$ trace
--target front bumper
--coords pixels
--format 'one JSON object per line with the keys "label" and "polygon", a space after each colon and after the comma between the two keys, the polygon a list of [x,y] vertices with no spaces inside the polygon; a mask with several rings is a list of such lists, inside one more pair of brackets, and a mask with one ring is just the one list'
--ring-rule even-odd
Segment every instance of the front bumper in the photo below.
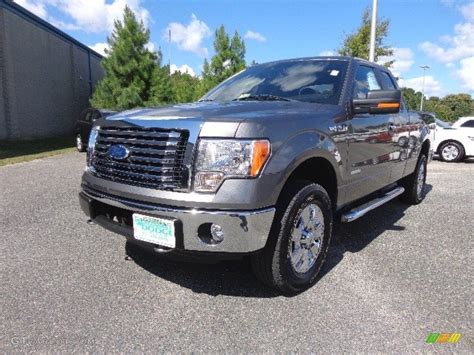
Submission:
{"label": "front bumper", "polygon": [[[265,246],[275,213],[275,208],[268,208],[252,211],[238,211],[182,209],[137,201],[103,193],[83,185],[83,190],[79,195],[80,205],[85,214],[98,224],[117,233],[124,235],[129,239],[140,244],[150,244],[138,241],[133,237],[133,227],[131,222],[131,215],[135,212],[152,216],[176,219],[180,227],[176,232],[176,249],[183,251],[221,253],[249,253],[260,250]],[[210,223],[220,224],[224,232],[224,240],[218,244],[207,244],[198,235],[199,226]],[[156,251],[166,251],[165,247],[155,246]],[[113,218],[118,214],[119,218]]]}

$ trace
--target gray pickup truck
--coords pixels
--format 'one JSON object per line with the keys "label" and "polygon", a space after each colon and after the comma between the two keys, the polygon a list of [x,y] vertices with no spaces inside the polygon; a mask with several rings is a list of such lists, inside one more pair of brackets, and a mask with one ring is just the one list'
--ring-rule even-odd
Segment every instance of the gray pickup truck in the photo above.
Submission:
{"label": "gray pickup truck", "polygon": [[429,127],[416,115],[410,114],[404,104],[396,80],[386,68],[360,59],[341,57],[316,57],[278,61],[252,66],[223,82],[195,103],[128,111],[97,121],[89,139],[87,165],[82,181],[80,204],[87,216],[97,224],[127,237],[127,248],[144,248],[156,253],[188,258],[220,259],[250,256],[255,274],[265,283],[287,294],[301,292],[314,284],[327,254],[335,221],[350,222],[399,195],[409,204],[418,204],[423,200],[427,166],[431,158]]}

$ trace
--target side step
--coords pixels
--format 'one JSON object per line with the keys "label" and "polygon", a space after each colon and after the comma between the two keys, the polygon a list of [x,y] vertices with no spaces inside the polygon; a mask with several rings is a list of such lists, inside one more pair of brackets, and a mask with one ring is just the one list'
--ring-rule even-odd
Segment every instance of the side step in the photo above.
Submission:
{"label": "side step", "polygon": [[402,187],[398,187],[386,193],[386,194],[381,197],[377,198],[357,207],[342,215],[341,222],[346,223],[351,222],[361,217],[370,211],[386,203],[400,195],[406,190]]}

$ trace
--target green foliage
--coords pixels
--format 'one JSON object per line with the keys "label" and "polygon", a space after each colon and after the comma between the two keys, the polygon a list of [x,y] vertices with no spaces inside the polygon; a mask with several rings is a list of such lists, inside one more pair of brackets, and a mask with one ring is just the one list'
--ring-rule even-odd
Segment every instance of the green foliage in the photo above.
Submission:
{"label": "green foliage", "polygon": [[424,110],[429,111],[436,112],[443,120],[454,122],[460,117],[474,115],[474,101],[471,96],[471,95],[463,93],[459,94],[454,94],[448,95],[441,99],[435,100],[431,98],[424,103]]}
{"label": "green foliage", "polygon": [[200,82],[199,78],[194,77],[187,73],[176,72],[171,75],[171,79],[172,87],[173,97],[172,101],[176,103],[187,102],[193,102],[200,98],[199,86]]}
{"label": "green foliage", "polygon": [[173,85],[172,81],[169,75],[169,66],[160,67],[158,64],[154,69],[150,94],[150,98],[147,104],[156,106],[157,105],[161,105],[165,103],[169,103],[174,102],[173,89],[172,87]]}
{"label": "green foliage", "polygon": [[245,58],[246,47],[244,42],[236,30],[231,40],[224,27],[222,24],[216,31],[215,34],[214,46],[215,54],[212,58],[210,63],[206,60],[204,61],[203,68],[203,76],[202,83],[199,90],[204,93],[234,74],[240,71],[246,67]]}
{"label": "green foliage", "polygon": [[409,110],[415,110],[419,109],[420,104],[421,100],[421,92],[415,92],[415,90],[411,88],[403,88],[401,89],[403,96],[403,97],[405,104]]}
{"label": "green foliage", "polygon": [[153,106],[171,103],[191,102],[196,100],[212,88],[230,76],[245,68],[245,43],[236,31],[231,39],[222,25],[215,33],[214,48],[216,53],[212,58],[210,64],[205,58],[202,78],[192,76],[187,73],[174,72],[171,76],[169,66],[161,66],[161,51],[151,52],[145,46],[149,41],[150,33],[127,6],[124,12],[122,21],[116,21],[114,30],[108,41],[110,48],[102,61],[105,74],[104,78],[97,84],[91,103],[94,107],[109,108],[123,110],[140,106]]}
{"label": "green foliage", "polygon": [[[371,18],[369,9],[365,9],[363,15],[362,22],[358,29],[345,37],[342,48],[338,50],[339,55],[345,56],[356,57],[368,60],[369,58],[370,38]],[[375,51],[375,61],[377,61],[379,57],[393,55],[393,48],[383,44],[388,34],[389,28],[389,19],[381,19],[383,20],[377,21]],[[388,67],[393,63],[389,62],[384,64]]]}
{"label": "green foliage", "polygon": [[108,40],[110,48],[107,52],[108,56],[102,60],[102,65],[106,75],[98,84],[90,104],[97,107],[110,108],[122,110],[145,105],[155,99],[150,95],[157,95],[156,90],[152,90],[153,84],[161,54],[149,51],[146,47],[150,37],[149,30],[144,27],[143,23],[138,21],[134,13],[126,6],[122,21],[116,19],[114,30]]}
{"label": "green foliage", "polygon": [[[470,94],[461,93],[459,94],[454,94],[448,95],[443,98],[433,97],[424,100],[423,109],[424,111],[435,112],[438,117],[446,121],[454,122],[461,117],[466,116],[474,115],[474,101]],[[416,92],[410,88],[402,88],[402,91],[405,103],[410,110],[420,110],[421,92]]]}

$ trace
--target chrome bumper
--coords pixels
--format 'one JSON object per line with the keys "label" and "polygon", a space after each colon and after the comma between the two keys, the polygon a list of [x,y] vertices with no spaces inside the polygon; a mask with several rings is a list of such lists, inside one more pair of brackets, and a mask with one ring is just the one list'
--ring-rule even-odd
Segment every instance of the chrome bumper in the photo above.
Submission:
{"label": "chrome bumper", "polygon": [[[132,200],[124,199],[120,197],[106,194],[83,186],[82,194],[89,198],[114,207],[134,212],[139,212],[144,214],[172,218],[181,221],[183,230],[183,247],[186,251],[233,253],[247,253],[259,250],[265,246],[275,213],[275,208],[269,208],[253,211],[202,210],[173,208],[150,204]],[[224,240],[218,244],[207,244],[198,237],[198,230],[200,226],[209,223],[219,224],[224,232]],[[87,213],[83,206],[83,210]]]}

